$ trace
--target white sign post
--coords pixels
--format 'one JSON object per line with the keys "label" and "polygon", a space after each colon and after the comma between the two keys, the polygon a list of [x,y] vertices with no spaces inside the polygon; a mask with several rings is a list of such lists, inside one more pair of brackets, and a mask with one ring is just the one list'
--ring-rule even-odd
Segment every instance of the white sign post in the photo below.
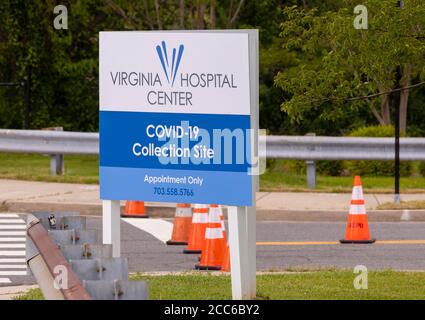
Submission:
{"label": "white sign post", "polygon": [[101,32],[99,49],[100,117],[100,196],[103,201],[103,243],[113,245],[113,257],[120,257],[120,200],[212,204],[228,205],[232,290],[234,299],[247,299],[255,297],[256,252],[255,235],[255,193],[258,189],[258,177],[255,173],[258,160],[258,30],[213,31]]}

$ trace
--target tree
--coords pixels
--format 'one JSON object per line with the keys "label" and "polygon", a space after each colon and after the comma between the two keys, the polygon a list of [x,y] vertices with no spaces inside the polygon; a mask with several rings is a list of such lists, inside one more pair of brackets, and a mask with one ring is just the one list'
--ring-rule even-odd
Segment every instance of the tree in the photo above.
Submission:
{"label": "tree", "polygon": [[[30,128],[40,128],[52,126],[63,126],[65,130],[94,131],[98,129],[98,31],[113,30],[201,29],[224,28],[257,27],[264,31],[262,38],[264,43],[270,43],[278,34],[278,0],[261,0],[257,1],[237,0],[222,1],[212,0],[86,0],[54,0],[38,1],[16,0],[1,0],[0,6],[0,82],[22,83],[28,79],[28,68],[32,69]],[[0,128],[21,128],[24,121],[23,91],[21,87],[0,88]],[[68,30],[56,30],[53,26],[53,9],[58,3],[68,7]],[[274,36],[267,36],[271,31]]]}
{"label": "tree", "polygon": [[369,28],[365,30],[356,30],[353,25],[354,17],[353,10],[358,1],[344,0],[345,7],[334,11],[319,12],[316,8],[306,9],[293,6],[284,9],[284,22],[281,24],[283,47],[297,54],[298,64],[285,72],[279,72],[275,79],[275,84],[292,96],[281,104],[281,108],[296,122],[301,121],[306,113],[313,109],[320,110],[320,117],[336,120],[348,111],[356,111],[367,107],[381,125],[390,125],[390,112],[389,95],[396,85],[395,76],[396,68],[401,67],[402,75],[399,85],[402,89],[400,97],[401,122],[400,126],[401,132],[406,130],[409,90],[410,85],[425,80],[425,43],[424,39],[425,13],[425,3],[420,0],[405,1],[404,9],[396,8],[396,2],[392,0],[366,0],[362,2],[368,9],[369,17]]}

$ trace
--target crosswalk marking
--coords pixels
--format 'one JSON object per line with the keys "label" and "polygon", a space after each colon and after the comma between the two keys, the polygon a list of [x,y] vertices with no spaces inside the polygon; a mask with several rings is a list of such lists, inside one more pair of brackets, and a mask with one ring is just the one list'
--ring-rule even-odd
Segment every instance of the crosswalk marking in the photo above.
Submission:
{"label": "crosswalk marking", "polygon": [[10,284],[16,276],[27,276],[27,268],[25,256],[26,238],[26,225],[24,220],[17,214],[6,214],[0,213],[0,284]]}
{"label": "crosswalk marking", "polygon": [[5,263],[26,263],[26,259],[24,258],[0,258],[0,264]]}
{"label": "crosswalk marking", "polygon": [[0,237],[5,236],[25,236],[26,234],[26,232],[24,231],[0,231]]}
{"label": "crosswalk marking", "polygon": [[10,213],[1,213],[0,216],[0,218],[19,218],[19,215],[18,214]]}
{"label": "crosswalk marking", "polygon": [[0,269],[26,269],[26,265],[21,264],[15,265],[10,265],[0,264]]}
{"label": "crosswalk marking", "polygon": [[11,282],[12,281],[8,278],[0,278],[0,284],[10,284]]}
{"label": "crosswalk marking", "polygon": [[25,242],[26,240],[26,238],[22,237],[0,237],[0,242]]}
{"label": "crosswalk marking", "polygon": [[1,271],[0,269],[0,276],[12,276],[27,275],[27,271],[13,271],[15,270]]}
{"label": "crosswalk marking", "polygon": [[24,224],[25,226],[25,222],[21,219],[0,219],[0,224]]}
{"label": "crosswalk marking", "polygon": [[25,249],[25,243],[0,243],[0,248],[5,249],[10,249],[8,248],[15,249]]}
{"label": "crosswalk marking", "polygon": [[25,251],[7,251],[4,250],[0,251],[0,256],[25,256]]}
{"label": "crosswalk marking", "polygon": [[14,225],[0,224],[0,230],[24,230],[26,229],[26,225],[24,224]]}

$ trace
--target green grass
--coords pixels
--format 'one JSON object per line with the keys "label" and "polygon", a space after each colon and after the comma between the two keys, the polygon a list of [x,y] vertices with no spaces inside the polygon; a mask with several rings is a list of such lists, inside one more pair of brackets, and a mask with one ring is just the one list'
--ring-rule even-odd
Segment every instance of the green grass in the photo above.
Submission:
{"label": "green grass", "polygon": [[425,209],[425,201],[401,201],[400,204],[389,202],[381,204],[376,208],[378,209]]}
{"label": "green grass", "polygon": [[[370,271],[368,275],[368,290],[356,290],[353,285],[353,281],[356,275],[350,270],[328,270],[326,271],[296,272],[257,275],[257,299],[283,300],[298,299],[304,300],[319,299],[353,299],[357,300],[372,299],[425,299],[425,272],[374,271]],[[149,299],[153,300],[166,299],[176,300],[195,299],[231,299],[230,279],[229,275],[212,275],[208,274],[198,275],[191,274],[183,275],[149,276],[136,274],[131,276],[131,280],[143,280],[148,282],[149,290]],[[22,300],[37,299],[43,298],[39,290],[33,290],[18,299]]]}
{"label": "green grass", "polygon": [[83,156],[65,155],[64,159],[65,167],[65,174],[62,176],[50,176],[49,168],[50,168],[50,156],[31,154],[20,154],[0,153],[0,178],[7,179],[29,180],[36,181],[64,182],[69,183],[80,183],[97,184],[99,180],[98,160],[98,156]]}
{"label": "green grass", "polygon": [[[261,191],[266,191],[270,192],[275,191],[298,191],[321,192],[351,192],[352,189],[353,177],[337,176],[317,176],[316,190],[306,188],[307,183],[305,175],[300,175],[275,171],[273,172],[267,172],[260,177],[260,183]],[[363,188],[365,193],[371,192],[376,193],[393,193],[394,183],[394,177],[373,177],[362,177]],[[400,187],[403,193],[416,193],[425,192],[425,177],[401,177],[400,182]]]}
{"label": "green grass", "polygon": [[[48,156],[32,154],[20,154],[0,153],[0,178],[7,179],[77,183],[97,184],[99,182],[98,171],[98,156],[77,156],[65,155],[65,174],[62,176],[50,176],[49,171],[50,158]],[[306,188],[306,178],[305,174],[299,174],[289,173],[279,169],[267,172],[260,177],[260,185],[261,191],[297,191],[330,192],[351,192],[353,178],[342,176],[335,177],[329,176],[317,176],[317,188],[313,190]],[[394,177],[362,177],[363,184],[365,192],[383,193],[393,193]],[[401,186],[401,191],[405,193],[414,193],[425,192],[425,178],[416,176],[414,177],[402,177],[400,182]]]}
{"label": "green grass", "polygon": [[40,289],[36,288],[37,289],[31,289],[27,292],[25,294],[19,295],[13,298],[13,300],[44,300],[44,298],[42,294]]}

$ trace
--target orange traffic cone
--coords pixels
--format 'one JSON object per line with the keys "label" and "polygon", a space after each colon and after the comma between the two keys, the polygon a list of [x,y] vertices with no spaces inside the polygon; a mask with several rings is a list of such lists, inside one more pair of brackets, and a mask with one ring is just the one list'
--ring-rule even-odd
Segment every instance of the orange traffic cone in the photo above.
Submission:
{"label": "orange traffic cone", "polygon": [[226,230],[225,225],[223,212],[221,206],[213,204],[209,206],[212,207],[217,207],[219,211],[219,215],[221,223],[223,234],[224,240],[226,244],[227,242]]}
{"label": "orange traffic cone", "polygon": [[189,233],[192,222],[192,210],[189,204],[182,203],[176,205],[176,211],[174,221],[172,234],[171,239],[166,242],[167,245],[187,245],[189,238]]}
{"label": "orange traffic cone", "polygon": [[127,201],[125,207],[124,213],[120,215],[122,216],[120,217],[143,218],[149,218],[149,216],[146,212],[145,210],[145,206],[143,201]]}
{"label": "orange traffic cone", "polygon": [[201,253],[204,241],[205,241],[205,231],[207,227],[208,223],[208,207],[205,205],[195,204],[193,209],[192,222],[190,229],[189,235],[189,239],[187,248],[182,253],[191,254],[197,254]]}
{"label": "orange traffic cone", "polygon": [[374,243],[376,239],[371,239],[368,224],[368,220],[366,212],[361,181],[360,176],[355,176],[354,181],[351,203],[349,212],[347,225],[346,228],[345,239],[339,241],[342,243]]}
{"label": "orange traffic cone", "polygon": [[223,261],[224,253],[226,247],[226,243],[223,234],[221,221],[220,214],[220,208],[217,206],[211,206],[209,211],[208,226],[205,233],[205,241],[202,250],[201,259],[199,264],[195,265],[195,269],[206,270],[220,270]]}
{"label": "orange traffic cone", "polygon": [[226,272],[230,272],[230,249],[228,244],[227,243],[223,258],[222,266],[221,267],[221,271]]}

